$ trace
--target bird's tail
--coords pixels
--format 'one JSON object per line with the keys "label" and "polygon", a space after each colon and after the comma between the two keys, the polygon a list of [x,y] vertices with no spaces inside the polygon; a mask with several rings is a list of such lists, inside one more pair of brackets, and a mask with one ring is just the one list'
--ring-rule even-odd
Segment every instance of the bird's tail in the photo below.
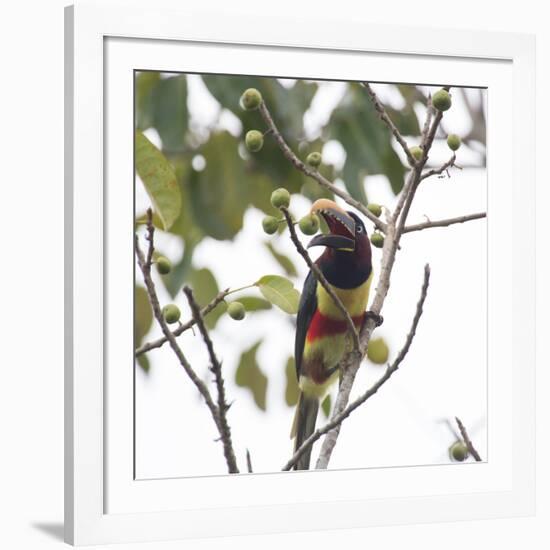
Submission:
{"label": "bird's tail", "polygon": [[[300,392],[293,424],[290,436],[295,438],[294,452],[301,447],[304,441],[314,432],[319,406],[319,401],[316,397],[310,398],[306,397],[302,392]],[[298,460],[295,466],[295,470],[308,470],[310,465],[310,460],[312,448],[311,445],[307,450]]]}

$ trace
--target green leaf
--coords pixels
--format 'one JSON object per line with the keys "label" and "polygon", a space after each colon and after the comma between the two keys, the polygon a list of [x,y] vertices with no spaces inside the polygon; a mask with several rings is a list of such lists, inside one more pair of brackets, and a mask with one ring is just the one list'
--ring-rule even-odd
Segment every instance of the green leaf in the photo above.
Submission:
{"label": "green leaf", "polygon": [[[216,279],[210,270],[206,268],[200,269],[193,269],[189,279],[189,283],[192,289],[196,301],[200,307],[203,307],[213,300],[218,293],[219,289]],[[205,325],[210,329],[214,328],[218,320],[225,311],[225,304],[222,302],[205,317]]]}
{"label": "green leaf", "polygon": [[297,313],[300,298],[300,294],[293,286],[292,282],[284,277],[273,275],[265,275],[254,284],[259,287],[260,291],[265,298],[285,312],[291,314]]}
{"label": "green leaf", "polygon": [[156,71],[145,71],[137,74],[135,81],[136,113],[136,117],[137,127],[142,130],[147,129],[154,125],[154,106],[155,90],[160,80],[160,73]]}
{"label": "green leaf", "polygon": [[138,364],[144,372],[146,374],[148,374],[150,370],[150,362],[147,354],[142,354],[137,357],[137,362]]}
{"label": "green leaf", "polygon": [[367,205],[363,181],[366,174],[383,174],[387,176],[394,192],[398,192],[402,188],[405,169],[393,147],[391,134],[378,116],[375,109],[363,90],[357,84],[350,84],[347,92],[339,105],[333,112],[327,126],[331,138],[339,140],[347,153],[342,175],[347,189],[353,197]]}
{"label": "green leaf", "polygon": [[185,241],[184,250],[181,260],[172,266],[172,269],[169,274],[161,277],[169,294],[173,298],[181,291],[184,281],[188,280],[190,276],[192,265],[192,259],[195,248],[198,242],[197,240],[189,239]]}
{"label": "green leaf", "polygon": [[188,124],[187,91],[187,82],[186,75],[180,75],[167,78],[160,79],[156,87],[154,95],[154,126],[158,132],[162,141],[163,149],[178,152],[184,148]]}
{"label": "green leaf", "polygon": [[407,104],[404,108],[399,110],[390,107],[386,107],[386,110],[389,116],[403,136],[418,136],[420,133],[420,128],[417,116],[413,108],[412,104]]}
{"label": "green leaf", "polygon": [[[239,99],[245,89],[252,87],[260,91],[279,129],[292,148],[296,148],[298,144],[303,138],[303,115],[308,108],[317,89],[317,84],[308,82],[298,81],[292,88],[286,89],[277,79],[245,76],[202,75],[202,79],[210,92],[223,107],[231,111],[240,119],[243,129],[243,134],[252,129],[264,129],[263,123],[257,111],[244,111],[239,104]],[[266,137],[261,152],[249,155],[246,163],[247,175],[262,178],[269,177],[270,188],[267,192],[268,198],[271,191],[284,185],[290,192],[299,192],[304,181],[304,176],[285,160],[274,139]],[[267,213],[266,204],[259,206],[256,196],[253,203]]]}
{"label": "green leaf", "polygon": [[141,343],[143,338],[149,331],[151,327],[153,319],[153,315],[147,293],[144,287],[139,286],[135,286],[134,293],[134,330],[135,346],[138,347]]}
{"label": "green leaf", "polygon": [[254,296],[243,296],[236,299],[236,301],[240,302],[244,307],[247,312],[253,312],[272,309],[272,306],[270,302],[261,298]]}
{"label": "green leaf", "polygon": [[266,242],[265,245],[273,257],[285,271],[286,275],[294,277],[298,275],[296,268],[291,260],[287,256],[276,251],[272,244],[270,242]]}
{"label": "green leaf", "polygon": [[285,401],[288,406],[294,406],[297,404],[300,392],[297,380],[295,364],[295,360],[293,357],[289,357],[286,364],[285,371],[286,380],[285,397]]}
{"label": "green leaf", "polygon": [[263,98],[275,119],[276,124],[288,140],[295,140],[301,138],[303,134],[303,116],[309,107],[318,87],[316,83],[298,80],[292,87],[287,88],[280,83],[278,79],[270,77],[238,76],[210,75],[202,75],[202,79],[210,92],[222,106],[228,109],[241,119],[246,130],[253,128],[252,123],[259,124],[260,120],[258,113],[245,111],[240,106],[239,102],[241,94],[248,88],[258,88]]}
{"label": "green leaf", "polygon": [[154,209],[160,218],[165,229],[169,229],[177,218],[181,208],[181,195],[174,170],[162,153],[152,144],[140,130],[136,131],[135,147],[136,169],[153,204]]}
{"label": "green leaf", "polygon": [[256,357],[257,351],[262,341],[259,341],[241,355],[238,367],[236,371],[235,379],[237,386],[248,388],[252,393],[256,405],[262,410],[266,411],[266,398],[268,382],[267,378],[258,365]]}
{"label": "green leaf", "polygon": [[238,153],[238,141],[226,131],[211,135],[208,141],[199,151],[204,157],[207,163],[203,171],[191,171],[189,184],[190,198],[194,220],[205,233],[218,240],[232,239],[242,227],[244,213],[248,205],[246,198],[246,181],[245,165]]}
{"label": "green leaf", "polygon": [[321,409],[324,415],[327,419],[330,417],[332,403],[331,405],[331,396],[329,393],[324,399],[321,404]]}

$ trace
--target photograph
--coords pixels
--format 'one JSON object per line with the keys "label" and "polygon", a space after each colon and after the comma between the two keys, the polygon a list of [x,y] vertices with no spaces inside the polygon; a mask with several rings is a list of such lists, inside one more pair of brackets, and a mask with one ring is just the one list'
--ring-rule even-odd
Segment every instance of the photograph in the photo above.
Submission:
{"label": "photograph", "polygon": [[282,472],[321,475],[320,471],[372,468],[447,466],[452,469],[488,460],[487,256],[487,88],[416,83],[318,80],[227,74],[203,74],[134,70],[134,125],[127,137],[134,142],[134,223],[127,242],[134,250],[134,304],[133,421],[134,479],[141,480]]}

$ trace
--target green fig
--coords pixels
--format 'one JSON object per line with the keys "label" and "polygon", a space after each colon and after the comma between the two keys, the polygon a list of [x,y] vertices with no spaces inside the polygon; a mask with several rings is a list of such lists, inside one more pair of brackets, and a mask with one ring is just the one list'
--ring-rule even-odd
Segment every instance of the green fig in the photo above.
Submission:
{"label": "green fig", "polygon": [[259,107],[262,102],[262,95],[257,89],[253,88],[249,88],[243,93],[240,99],[240,103],[242,108],[249,111],[255,110]]}
{"label": "green fig", "polygon": [[322,155],[318,152],[313,152],[308,155],[306,159],[306,163],[312,167],[317,168],[321,165],[322,161]]}
{"label": "green fig", "polygon": [[180,309],[174,304],[168,304],[163,307],[162,311],[163,317],[167,324],[172,324],[178,322],[180,318],[181,314]]}
{"label": "green fig", "polygon": [[260,131],[256,130],[251,130],[246,133],[245,140],[245,144],[248,150],[252,152],[257,152],[261,150],[263,146],[264,140],[263,135]]}
{"label": "green fig", "polygon": [[447,144],[449,148],[453,151],[455,151],[459,149],[461,145],[461,138],[456,134],[449,134],[447,138]]}
{"label": "green fig", "polygon": [[384,244],[384,237],[381,233],[377,232],[373,232],[371,236],[371,242],[374,246],[378,248],[382,248]]}
{"label": "green fig", "polygon": [[463,441],[459,440],[453,443],[449,449],[449,453],[452,460],[462,462],[468,458],[469,454],[467,447]]}
{"label": "green fig", "polygon": [[367,351],[367,356],[369,360],[376,364],[384,364],[387,362],[389,355],[389,349],[384,339],[382,338],[371,339],[368,344]]}
{"label": "green fig", "polygon": [[290,201],[290,193],[284,188],[278,188],[272,192],[271,197],[271,204],[276,208],[282,208],[280,207],[288,208]]}
{"label": "green fig", "polygon": [[382,212],[382,208],[379,204],[373,203],[369,203],[366,208],[375,216],[379,218]]}
{"label": "green fig", "polygon": [[271,235],[275,233],[277,231],[279,223],[277,219],[278,218],[276,218],[272,216],[266,216],[262,221],[262,223],[263,229],[265,233]]}
{"label": "green fig", "polygon": [[165,275],[171,272],[172,265],[169,259],[163,256],[159,256],[156,260],[156,261],[157,270],[160,274]]}
{"label": "green fig", "polygon": [[230,317],[235,320],[240,320],[244,319],[245,315],[245,309],[242,303],[235,301],[228,305],[227,311]]}
{"label": "green fig", "polygon": [[314,212],[313,214],[309,214],[303,217],[299,222],[299,227],[302,233],[306,235],[314,235],[319,229],[320,225],[320,221],[318,216]]}
{"label": "green fig", "polygon": [[409,149],[410,153],[416,161],[419,161],[422,157],[424,152],[422,148],[418,146],[414,146]]}
{"label": "green fig", "polygon": [[451,107],[452,103],[451,96],[448,91],[444,89],[439,89],[432,97],[432,103],[435,108],[440,111],[447,111]]}

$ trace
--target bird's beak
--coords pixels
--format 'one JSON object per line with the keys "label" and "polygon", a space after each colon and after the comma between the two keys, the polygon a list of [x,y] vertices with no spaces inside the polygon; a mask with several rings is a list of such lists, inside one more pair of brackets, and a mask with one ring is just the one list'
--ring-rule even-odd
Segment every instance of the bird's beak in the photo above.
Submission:
{"label": "bird's beak", "polygon": [[354,250],[355,246],[355,221],[350,215],[333,201],[326,199],[319,199],[312,205],[311,212],[322,216],[329,228],[330,233],[317,235],[308,243],[308,248],[315,246],[324,246],[335,249]]}

